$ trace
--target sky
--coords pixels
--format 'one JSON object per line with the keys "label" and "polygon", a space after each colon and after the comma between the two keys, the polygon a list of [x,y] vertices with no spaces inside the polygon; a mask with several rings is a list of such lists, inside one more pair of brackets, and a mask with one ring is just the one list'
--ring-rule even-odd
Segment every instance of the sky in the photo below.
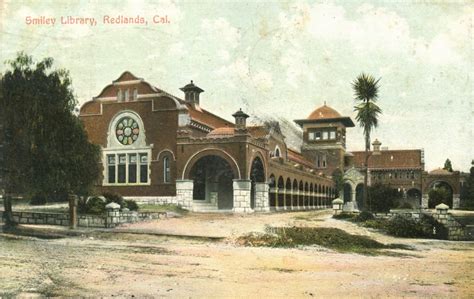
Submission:
{"label": "sky", "polygon": [[[353,91],[350,83],[363,71],[381,79],[378,103],[383,110],[378,127],[371,135],[390,149],[424,149],[426,171],[441,167],[448,157],[456,170],[468,171],[474,158],[473,50],[474,46],[473,20],[474,6],[468,1],[290,1],[121,1],[0,1],[0,74],[9,68],[3,61],[14,58],[17,52],[24,51],[37,60],[53,56],[56,67],[70,70],[74,91],[80,103],[90,100],[126,70],[173,95],[183,97],[179,89],[191,80],[205,91],[201,96],[201,107],[232,121],[231,114],[241,108],[250,115],[281,117],[291,120],[304,118],[325,102],[342,114],[355,120]],[[364,146],[362,130],[358,127],[347,129],[347,150],[362,150]],[[143,18],[145,24],[111,24],[109,20],[116,20],[122,17]],[[94,24],[62,24],[69,17],[94,18]],[[54,25],[43,24],[48,18],[55,18]]]}

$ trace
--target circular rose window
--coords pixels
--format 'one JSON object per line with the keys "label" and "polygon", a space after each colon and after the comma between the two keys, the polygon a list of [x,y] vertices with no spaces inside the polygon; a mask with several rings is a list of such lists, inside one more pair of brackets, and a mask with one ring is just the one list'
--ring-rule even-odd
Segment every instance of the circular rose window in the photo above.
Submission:
{"label": "circular rose window", "polygon": [[130,145],[134,143],[137,139],[139,135],[140,130],[137,122],[133,119],[129,117],[125,117],[121,119],[120,120],[116,126],[116,136],[119,142],[124,145]]}

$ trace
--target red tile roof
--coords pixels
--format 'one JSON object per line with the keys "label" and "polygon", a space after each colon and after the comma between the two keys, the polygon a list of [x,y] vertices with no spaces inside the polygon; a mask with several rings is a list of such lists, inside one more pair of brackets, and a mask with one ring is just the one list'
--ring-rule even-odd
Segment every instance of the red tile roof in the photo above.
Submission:
{"label": "red tile roof", "polygon": [[[369,168],[379,169],[402,168],[422,168],[421,157],[421,150],[381,150],[380,155],[376,154],[372,154],[369,158]],[[351,153],[353,154],[353,160],[356,167],[362,167],[365,161],[365,151],[356,151]]]}
{"label": "red tile roof", "polygon": [[316,109],[309,115],[307,119],[313,120],[326,119],[338,118],[342,117],[339,112],[325,104],[322,106]]}
{"label": "red tile roof", "polygon": [[[195,109],[195,108],[188,104],[185,105],[188,109],[191,119],[208,126],[214,129],[216,128],[225,127],[234,127],[234,124],[224,119],[205,110],[201,108],[200,111]],[[184,103],[184,101],[180,100],[180,102]]]}
{"label": "red tile roof", "polygon": [[295,150],[288,148],[288,159],[294,162],[296,162],[300,164],[310,168],[314,168],[314,164],[301,155],[301,153],[300,153]]}

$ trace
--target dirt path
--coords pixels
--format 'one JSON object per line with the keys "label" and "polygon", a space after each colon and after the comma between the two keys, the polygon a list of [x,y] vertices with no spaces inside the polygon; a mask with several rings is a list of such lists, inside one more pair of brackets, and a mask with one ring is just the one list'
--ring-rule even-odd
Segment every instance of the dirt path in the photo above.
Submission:
{"label": "dirt path", "polygon": [[356,234],[365,234],[386,243],[402,243],[415,245],[416,251],[396,251],[405,254],[401,256],[370,256],[337,253],[320,247],[308,247],[300,249],[254,248],[235,246],[231,241],[215,242],[189,239],[126,234],[97,234],[81,237],[53,240],[40,240],[28,238],[13,240],[0,237],[0,295],[23,294],[27,295],[102,296],[205,298],[214,297],[409,297],[467,298],[473,295],[474,243],[403,239],[388,237],[343,221],[332,220],[328,213],[299,212],[295,213],[260,214],[250,215],[192,214],[183,218],[140,223],[117,229],[123,232],[133,230],[215,236],[233,237],[251,231],[263,231],[266,225],[298,225],[339,227]]}

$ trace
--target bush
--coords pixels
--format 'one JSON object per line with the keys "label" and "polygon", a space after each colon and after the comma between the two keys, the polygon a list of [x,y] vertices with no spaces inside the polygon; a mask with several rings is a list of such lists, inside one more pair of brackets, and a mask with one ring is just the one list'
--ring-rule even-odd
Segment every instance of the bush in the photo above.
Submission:
{"label": "bush", "polygon": [[106,192],[102,194],[105,198],[106,200],[106,204],[108,204],[112,202],[119,204],[121,208],[123,208],[127,207],[125,201],[121,195],[117,193]]}
{"label": "bush", "polygon": [[354,219],[355,222],[365,222],[369,220],[373,220],[375,218],[373,214],[367,211],[363,211],[357,215]]}
{"label": "bush", "polygon": [[404,217],[400,215],[396,215],[388,221],[386,229],[389,234],[400,237],[406,237],[410,238],[421,237],[425,236],[426,232],[425,233],[422,223],[416,221],[411,218]]}
{"label": "bush", "polygon": [[105,212],[105,207],[106,203],[104,202],[102,198],[96,197],[92,197],[87,200],[84,212],[90,214],[101,214]]}
{"label": "bush", "polygon": [[357,216],[356,215],[351,213],[342,213],[338,214],[331,216],[335,219],[352,219]]}
{"label": "bush", "polygon": [[138,205],[135,201],[131,200],[125,200],[124,203],[126,204],[126,208],[127,208],[131,211],[138,211],[139,207]]}
{"label": "bush", "polygon": [[413,207],[410,203],[406,202],[402,202],[397,208],[400,209],[413,209]]}
{"label": "bush", "polygon": [[420,218],[420,223],[423,227],[424,237],[440,239],[447,239],[448,237],[448,229],[442,224],[436,221],[432,216],[424,214],[422,214]]}
{"label": "bush", "polygon": [[46,204],[47,200],[46,201],[46,196],[42,194],[36,194],[31,197],[30,202],[31,205],[42,205]]}

